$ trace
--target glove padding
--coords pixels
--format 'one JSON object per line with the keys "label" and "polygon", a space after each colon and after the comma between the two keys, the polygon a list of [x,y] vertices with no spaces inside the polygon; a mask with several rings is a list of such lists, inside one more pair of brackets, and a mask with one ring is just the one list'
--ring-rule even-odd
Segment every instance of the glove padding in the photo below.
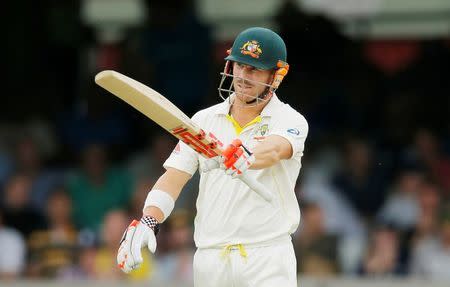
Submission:
{"label": "glove padding", "polygon": [[132,270],[139,268],[143,260],[141,253],[142,247],[147,246],[149,250],[153,253],[155,252],[157,244],[156,239],[154,232],[151,228],[144,224],[134,219],[127,228],[124,233],[120,242],[120,246],[118,250],[117,259],[118,266],[123,272],[128,273]]}
{"label": "glove padding", "polygon": [[222,155],[206,160],[202,168],[202,172],[207,172],[217,168],[224,169],[226,174],[230,175],[235,178],[243,174],[254,162],[255,158],[251,151],[247,148],[242,145],[242,143],[239,139],[235,139],[223,152]]}

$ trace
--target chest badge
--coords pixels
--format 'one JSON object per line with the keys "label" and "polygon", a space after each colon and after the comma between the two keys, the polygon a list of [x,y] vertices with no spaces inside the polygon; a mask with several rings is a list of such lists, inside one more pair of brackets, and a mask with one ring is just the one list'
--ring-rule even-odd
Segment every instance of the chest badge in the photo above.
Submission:
{"label": "chest badge", "polygon": [[254,139],[258,141],[261,141],[265,139],[265,138],[268,134],[269,129],[268,128],[268,124],[264,124],[260,126],[256,131],[253,138]]}

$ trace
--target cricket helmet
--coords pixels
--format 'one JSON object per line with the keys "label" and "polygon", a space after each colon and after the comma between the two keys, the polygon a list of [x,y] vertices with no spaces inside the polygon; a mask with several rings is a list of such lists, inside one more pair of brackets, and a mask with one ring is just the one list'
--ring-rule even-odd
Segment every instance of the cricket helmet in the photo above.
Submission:
{"label": "cricket helmet", "polygon": [[229,53],[225,60],[230,61],[237,62],[265,70],[279,68],[279,61],[286,62],[287,53],[286,50],[286,46],[282,38],[276,33],[270,29],[258,27],[252,27],[243,31],[237,36]]}
{"label": "cricket helmet", "polygon": [[257,82],[246,79],[244,80],[260,85],[265,86],[264,92],[255,96],[253,100],[246,104],[256,104],[270,100],[270,96],[277,90],[289,70],[289,66],[286,61],[287,52],[285,43],[279,35],[271,30],[266,28],[256,27],[252,27],[241,32],[236,38],[231,49],[227,51],[228,55],[225,59],[226,61],[224,70],[221,74],[222,76],[218,89],[220,97],[224,100],[228,98],[230,101],[234,92],[234,87],[233,85],[235,78],[232,71],[232,62],[236,62],[254,67],[258,69],[267,70],[273,70],[274,74],[270,83],[265,83]]}

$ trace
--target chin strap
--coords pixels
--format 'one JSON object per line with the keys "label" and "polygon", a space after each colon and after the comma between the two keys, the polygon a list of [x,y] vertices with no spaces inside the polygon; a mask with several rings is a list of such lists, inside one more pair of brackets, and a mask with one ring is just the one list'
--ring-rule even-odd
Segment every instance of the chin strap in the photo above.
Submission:
{"label": "chin strap", "polygon": [[248,102],[245,103],[248,104],[253,104],[258,100],[262,100],[266,99],[269,95],[273,94],[273,90],[272,92],[271,88],[267,87],[262,93],[252,100]]}

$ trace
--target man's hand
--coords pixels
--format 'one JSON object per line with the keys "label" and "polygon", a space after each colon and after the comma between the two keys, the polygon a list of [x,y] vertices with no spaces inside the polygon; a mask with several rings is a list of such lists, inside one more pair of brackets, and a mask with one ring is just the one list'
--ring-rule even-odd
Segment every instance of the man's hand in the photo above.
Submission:
{"label": "man's hand", "polygon": [[118,267],[127,274],[132,270],[137,269],[143,261],[141,253],[141,248],[145,246],[153,253],[155,252],[157,243],[155,235],[158,231],[159,225],[157,221],[151,217],[146,216],[141,219],[141,221],[133,220],[125,231],[120,243],[120,245],[117,256]]}
{"label": "man's hand", "polygon": [[230,175],[234,178],[239,176],[243,174],[254,162],[255,158],[251,151],[247,148],[243,146],[241,141],[239,139],[235,139],[223,152],[222,155],[217,157],[206,160],[203,168],[202,169],[203,172],[207,172],[213,169],[218,168],[225,170],[225,173]]}

